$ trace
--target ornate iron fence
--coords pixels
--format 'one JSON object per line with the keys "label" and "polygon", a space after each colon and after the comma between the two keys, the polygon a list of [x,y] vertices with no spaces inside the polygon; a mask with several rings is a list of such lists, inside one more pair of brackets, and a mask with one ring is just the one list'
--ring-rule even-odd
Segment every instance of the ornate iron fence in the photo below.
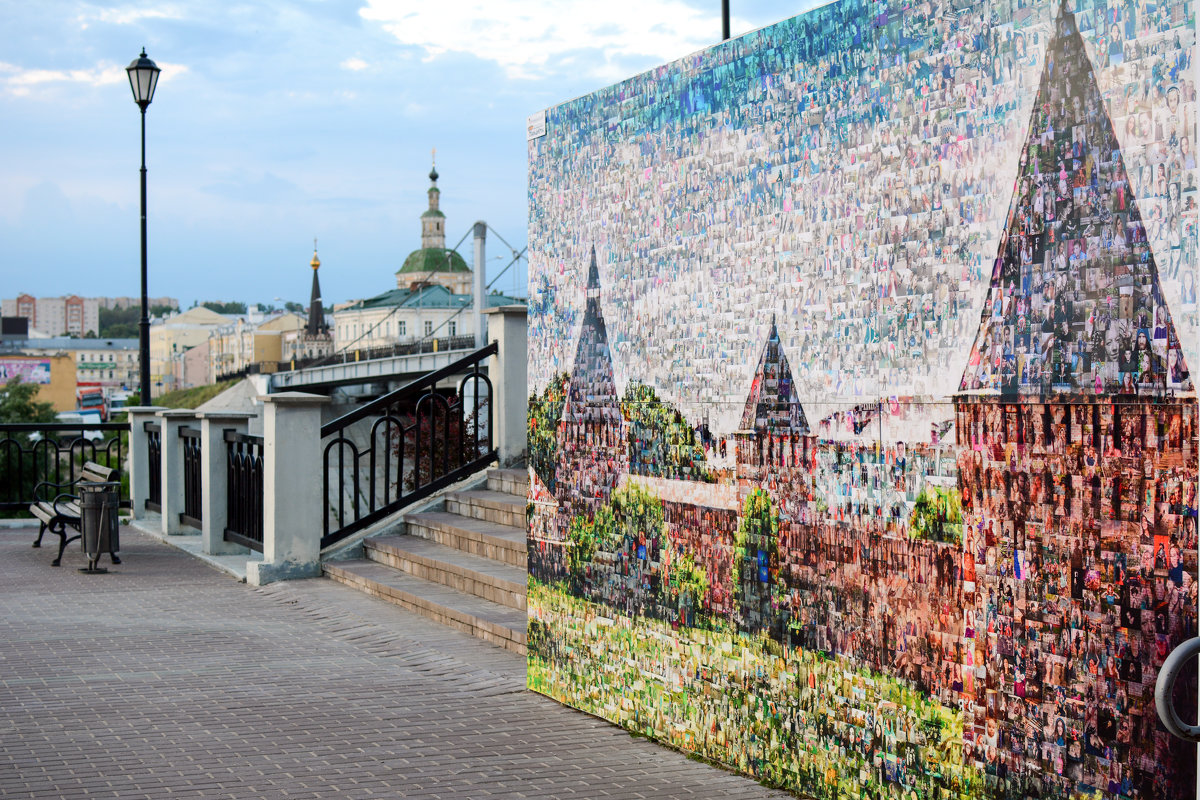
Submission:
{"label": "ornate iron fence", "polygon": [[250,548],[259,552],[263,552],[263,500],[264,492],[263,437],[239,433],[232,430],[225,430],[224,437],[227,449],[227,526],[223,533],[224,539]]}
{"label": "ornate iron fence", "polygon": [[[499,350],[495,342],[441,369],[428,374],[322,427],[323,451],[323,487],[326,509],[321,547],[328,546],[406,506],[481,469],[497,457],[492,440],[492,382],[480,369],[483,361]],[[465,373],[451,395],[438,385]]]}
{"label": "ornate iron fence", "polygon": [[161,424],[154,421],[145,421],[144,428],[146,435],[148,463],[148,493],[145,502],[145,508],[156,512],[161,512],[162,475],[161,468]]}
{"label": "ornate iron fence", "polygon": [[183,456],[184,509],[180,516],[181,522],[197,529],[202,528],[202,457],[201,434],[199,429],[181,426],[179,430]]}
{"label": "ornate iron fence", "polygon": [[[0,423],[0,512],[26,511],[34,500],[33,491],[38,483],[44,481],[59,484],[70,483],[80,476],[84,462],[91,461],[123,471],[125,453],[128,446],[129,425],[125,423],[89,423],[82,426],[77,423]],[[122,492],[122,507],[129,507],[128,490]]]}

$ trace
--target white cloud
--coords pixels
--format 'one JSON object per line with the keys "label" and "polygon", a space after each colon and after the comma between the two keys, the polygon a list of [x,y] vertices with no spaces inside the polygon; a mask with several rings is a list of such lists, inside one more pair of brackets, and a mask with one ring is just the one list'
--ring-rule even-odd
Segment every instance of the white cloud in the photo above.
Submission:
{"label": "white cloud", "polygon": [[[36,87],[50,84],[54,85],[71,84],[92,87],[99,87],[124,83],[128,80],[124,65],[101,62],[89,68],[61,69],[24,68],[0,61],[0,91],[18,97],[30,95]],[[185,65],[158,63],[161,70],[160,83],[167,82],[188,71]]]}
{"label": "white cloud", "polygon": [[[592,76],[611,80],[626,76],[628,70],[615,62],[624,57],[634,57],[656,63],[676,59],[720,40],[720,12],[697,10],[677,0],[570,0],[554,4],[551,14],[543,0],[462,0],[450,3],[413,4],[408,0],[367,0],[360,16],[378,23],[402,43],[423,48],[429,58],[448,52],[471,54],[498,63],[512,79],[544,76],[548,61],[580,50],[601,50],[604,58],[586,69]],[[743,20],[734,20],[734,27],[745,31],[749,26]]]}
{"label": "white cloud", "polygon": [[369,66],[367,62],[360,58],[352,57],[341,62],[339,66],[350,71],[359,71],[367,69]]}
{"label": "white cloud", "polygon": [[148,19],[184,19],[183,11],[173,7],[148,9],[127,6],[116,8],[90,8],[78,16],[77,20],[83,29],[87,29],[92,22],[98,22],[117,25],[132,25]]}

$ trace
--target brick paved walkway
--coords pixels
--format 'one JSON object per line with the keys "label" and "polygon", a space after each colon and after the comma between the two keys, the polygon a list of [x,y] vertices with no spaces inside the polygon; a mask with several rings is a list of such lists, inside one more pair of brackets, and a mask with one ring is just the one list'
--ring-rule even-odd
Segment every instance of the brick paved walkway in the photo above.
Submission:
{"label": "brick paved walkway", "polygon": [[752,798],[785,797],[738,776],[704,765],[524,690],[524,659],[322,579],[252,589],[177,550],[122,528],[124,562],[105,575],[84,575],[77,544],[68,549],[61,569],[49,566],[54,550],[30,548],[35,531],[0,529],[0,798],[211,798],[518,797],[653,797]]}

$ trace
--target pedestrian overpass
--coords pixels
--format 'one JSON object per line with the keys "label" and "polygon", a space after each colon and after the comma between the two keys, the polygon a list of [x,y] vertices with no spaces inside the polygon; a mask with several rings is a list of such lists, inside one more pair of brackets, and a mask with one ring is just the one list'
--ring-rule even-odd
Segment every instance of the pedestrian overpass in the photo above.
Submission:
{"label": "pedestrian overpass", "polygon": [[320,393],[338,387],[402,380],[441,369],[476,350],[473,339],[461,337],[462,341],[452,340],[450,347],[390,355],[378,355],[371,351],[366,358],[352,352],[339,354],[337,361],[315,364],[296,369],[276,372],[269,376],[269,392],[304,391]]}

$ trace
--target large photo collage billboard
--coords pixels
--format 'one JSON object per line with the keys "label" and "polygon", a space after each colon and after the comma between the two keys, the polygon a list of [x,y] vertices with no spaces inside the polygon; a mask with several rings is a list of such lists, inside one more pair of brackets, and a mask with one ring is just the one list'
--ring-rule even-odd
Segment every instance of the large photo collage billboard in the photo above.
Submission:
{"label": "large photo collage billboard", "polygon": [[529,687],[566,704],[809,797],[1194,797],[1196,750],[1170,738],[1154,715],[1154,682],[1165,655],[1197,631],[1197,401],[1189,365],[1198,363],[1195,18],[1192,2],[930,2],[899,5],[842,0],[549,109],[530,141]]}

